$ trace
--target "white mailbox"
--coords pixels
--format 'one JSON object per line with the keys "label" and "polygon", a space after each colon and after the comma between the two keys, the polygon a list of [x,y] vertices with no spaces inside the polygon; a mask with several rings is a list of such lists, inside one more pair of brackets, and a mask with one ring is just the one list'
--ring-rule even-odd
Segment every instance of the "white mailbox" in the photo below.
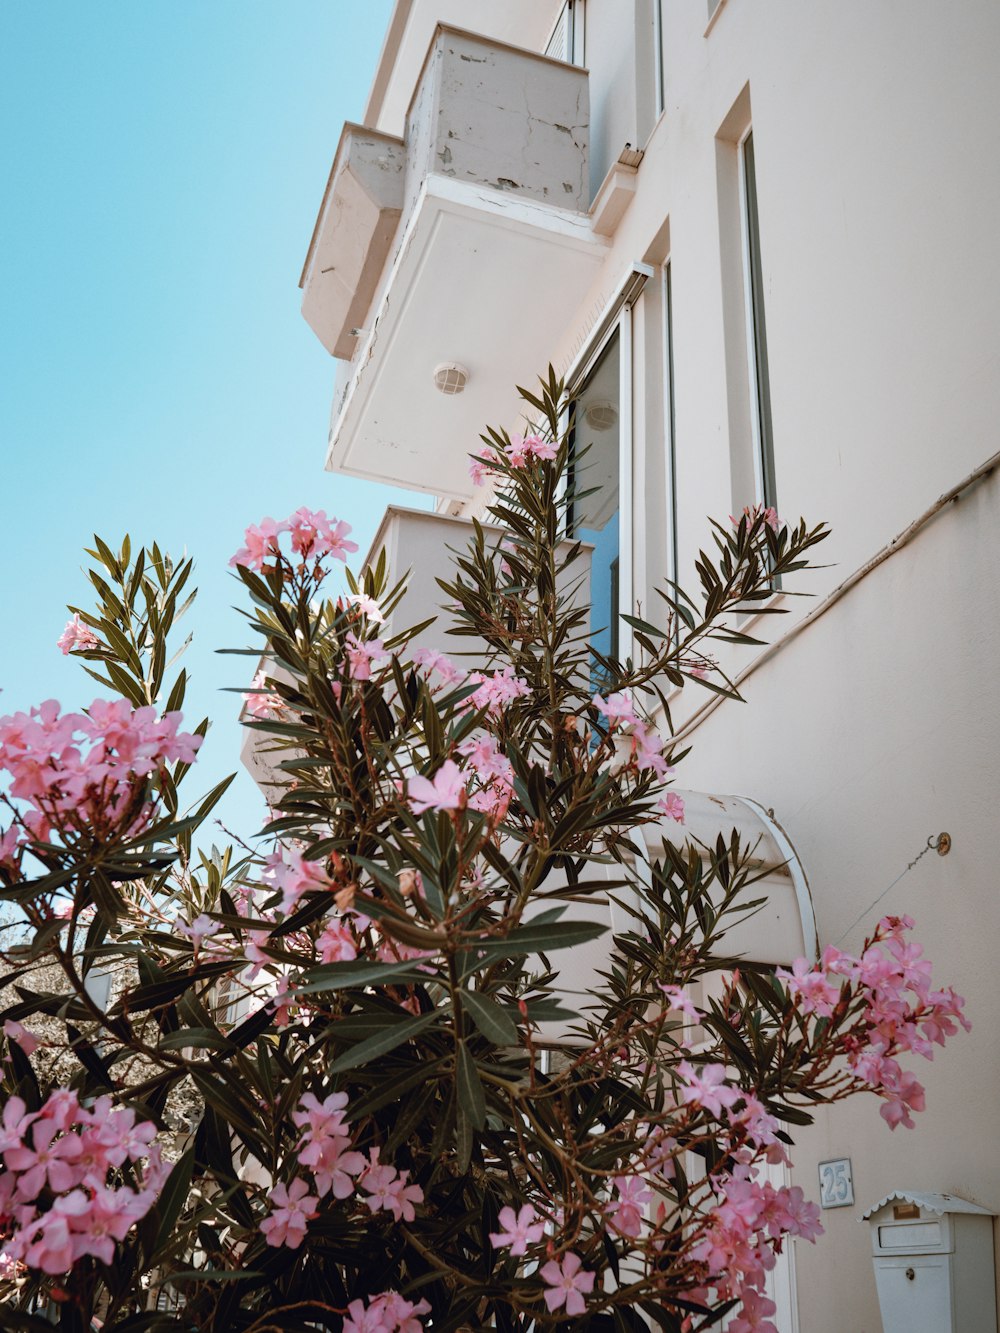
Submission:
{"label": "white mailbox", "polygon": [[887,1196],[863,1214],[871,1229],[874,1267],[884,1333],[997,1333],[992,1214],[983,1207],[953,1195],[897,1190]]}

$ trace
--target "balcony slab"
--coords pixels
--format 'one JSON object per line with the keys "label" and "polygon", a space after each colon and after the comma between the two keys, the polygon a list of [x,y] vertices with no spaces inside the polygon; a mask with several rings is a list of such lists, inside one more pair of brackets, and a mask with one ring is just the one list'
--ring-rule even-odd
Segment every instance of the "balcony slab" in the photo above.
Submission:
{"label": "balcony slab", "polygon": [[[515,385],[533,386],[564,331],[568,312],[575,310],[605,256],[609,242],[594,235],[587,215],[481,185],[432,174],[425,178],[353,366],[353,372],[331,431],[327,468],[461,501],[472,495],[467,456],[480,447],[480,434],[488,424],[517,429],[520,403]],[[458,362],[470,375],[464,393],[446,397],[434,387],[434,369],[444,362]]]}

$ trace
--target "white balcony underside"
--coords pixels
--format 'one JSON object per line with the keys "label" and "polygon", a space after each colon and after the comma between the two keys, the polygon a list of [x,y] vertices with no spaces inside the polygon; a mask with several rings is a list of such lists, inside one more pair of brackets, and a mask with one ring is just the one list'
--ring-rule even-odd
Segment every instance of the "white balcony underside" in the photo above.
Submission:
{"label": "white balcony underside", "polygon": [[[432,174],[425,181],[355,363],[357,367],[332,430],[326,466],[332,470],[460,500],[471,496],[467,456],[480,447],[480,435],[488,425],[517,429],[520,422],[516,383],[531,387],[545,369],[566,324],[606,253],[607,242],[594,236],[586,215],[479,185]],[[463,394],[447,397],[434,388],[433,371],[441,362],[460,362],[470,373]]]}

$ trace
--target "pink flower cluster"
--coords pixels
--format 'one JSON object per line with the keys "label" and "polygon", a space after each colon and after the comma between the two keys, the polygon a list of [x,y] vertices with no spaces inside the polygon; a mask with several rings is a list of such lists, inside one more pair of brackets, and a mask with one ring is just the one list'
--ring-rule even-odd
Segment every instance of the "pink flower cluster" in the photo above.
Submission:
{"label": "pink flower cluster", "polygon": [[361,1201],[373,1212],[389,1211],[396,1222],[415,1220],[415,1205],[423,1201],[423,1189],[409,1182],[409,1172],[380,1162],[380,1149],[376,1146],[366,1155],[352,1148],[350,1132],[346,1122],[347,1093],[331,1093],[321,1102],[313,1093],[305,1093],[290,1117],[302,1132],[298,1144],[298,1160],[313,1176],[315,1194],[310,1194],[308,1184],[300,1178],[274,1187],[270,1193],[271,1210],[260,1226],[269,1245],[297,1248],[304,1238],[308,1221],[316,1215],[319,1200],[329,1194],[340,1201],[353,1197],[359,1188],[364,1191]]}
{"label": "pink flower cluster", "polygon": [[459,684],[465,680],[465,673],[446,655],[426,647],[418,649],[414,654],[413,662],[429,678],[434,672],[441,676],[444,685]]}
{"label": "pink flower cluster", "polygon": [[[66,1274],[83,1256],[92,1255],[105,1264],[112,1264],[115,1246],[154,1205],[170,1168],[161,1161],[154,1124],[137,1120],[133,1109],[114,1107],[110,1097],[101,1097],[87,1110],[72,1091],[57,1088],[37,1112],[28,1113],[24,1101],[15,1095],[7,1100],[0,1127],[0,1152],[5,1170],[0,1174],[0,1228],[9,1232],[4,1254],[11,1260],[50,1275]],[[115,1182],[126,1162],[133,1164],[137,1188]]]}
{"label": "pink flower cluster", "polygon": [[[914,924],[910,917],[884,917],[859,959],[828,946],[818,967],[811,967],[805,959],[796,960],[791,972],[779,969],[777,974],[804,1012],[831,1018],[837,1006],[860,1001],[860,1020],[842,1040],[853,1075],[884,1099],[880,1112],[890,1127],[914,1127],[911,1112],[925,1109],[925,1090],[912,1073],[903,1070],[894,1056],[907,1051],[932,1059],[934,1044],[943,1046],[947,1038],[972,1027],[963,1012],[965,1000],[950,988],[932,990],[931,966],[920,945],[905,939]],[[829,975],[843,980],[830,982]]]}
{"label": "pink flower cluster", "polygon": [[231,566],[240,566],[259,571],[282,556],[280,541],[282,534],[289,534],[291,549],[304,562],[310,559],[319,560],[328,556],[344,561],[347,554],[358,551],[357,543],[347,539],[352,527],[347,522],[328,518],[324,510],[314,511],[302,506],[286,520],[278,522],[268,517],[263,519],[259,525],[250,525],[244,533],[244,546],[233,555],[229,562]]}
{"label": "pink flower cluster", "polygon": [[126,700],[98,700],[83,714],[61,714],[58,702],[51,699],[30,711],[0,718],[0,770],[11,774],[10,796],[28,805],[23,821],[34,837],[46,839],[54,828],[89,829],[99,835],[114,830],[128,832],[142,826],[152,812],[148,802],[142,802],[147,777],[171,762],[192,763],[203,738],[177,730],[183,715],[177,711],[158,716],[154,707],[133,708]]}
{"label": "pink flower cluster", "polygon": [[[460,810],[468,806],[500,821],[506,813],[513,794],[513,768],[506,756],[500,753],[494,739],[485,733],[461,742],[457,751],[466,763],[464,769],[451,759],[445,761],[431,779],[419,775],[408,779],[407,794],[411,808],[416,815],[431,810]],[[470,789],[473,782],[477,783],[475,791]]]}
{"label": "pink flower cluster", "polygon": [[343,1333],[419,1333],[423,1328],[421,1316],[430,1312],[431,1307],[425,1299],[413,1304],[395,1292],[383,1292],[371,1298],[367,1307],[362,1299],[354,1300],[348,1306],[347,1317],[343,1324]]}
{"label": "pink flower cluster", "polygon": [[777,532],[782,523],[773,507],[763,507],[759,504],[752,507],[748,506],[743,507],[742,516],[729,515],[734,526],[738,526],[742,518],[745,516],[748,526],[752,526],[762,515],[765,524],[773,531]]}
{"label": "pink flower cluster", "polygon": [[74,614],[68,622],[56,643],[64,656],[73,651],[85,651],[93,649],[100,645],[100,640],[90,627],[82,622],[79,614]]}
{"label": "pink flower cluster", "polygon": [[556,458],[559,449],[555,442],[545,440],[537,434],[531,434],[527,436],[516,435],[512,436],[506,450],[507,458],[511,467],[518,469],[523,468],[533,461],[550,461]]}
{"label": "pink flower cluster", "polygon": [[[776,1306],[762,1292],[768,1272],[775,1264],[773,1244],[790,1235],[813,1242],[822,1232],[817,1204],[806,1201],[799,1186],[774,1188],[769,1182],[759,1183],[748,1167],[737,1167],[733,1174],[722,1179],[717,1186],[722,1201],[710,1211],[704,1233],[692,1248],[691,1258],[705,1267],[706,1287],[712,1287],[721,1299],[739,1298],[743,1307],[727,1327],[740,1333],[778,1333],[770,1318]],[[692,1293],[692,1299],[707,1301],[707,1291]]]}
{"label": "pink flower cluster", "polygon": [[469,798],[469,805],[498,821],[505,816],[512,798],[514,773],[512,764],[499,750],[494,739],[485,733],[468,739],[459,745],[459,753],[464,757],[467,766],[476,776],[480,785]]}
{"label": "pink flower cluster", "polygon": [[469,474],[475,486],[483,485],[487,477],[495,470],[498,463],[504,461],[513,469],[524,468],[534,461],[551,461],[557,457],[558,445],[535,434],[524,436],[514,434],[505,449],[501,451],[499,447],[486,446],[470,458]]}
{"label": "pink flower cluster", "polygon": [[506,667],[501,672],[490,675],[479,672],[472,672],[468,677],[468,683],[479,686],[464,702],[464,707],[476,710],[485,710],[490,717],[497,717],[508,704],[520,697],[524,697],[530,694],[530,688],[525,680],[515,675],[512,668]]}

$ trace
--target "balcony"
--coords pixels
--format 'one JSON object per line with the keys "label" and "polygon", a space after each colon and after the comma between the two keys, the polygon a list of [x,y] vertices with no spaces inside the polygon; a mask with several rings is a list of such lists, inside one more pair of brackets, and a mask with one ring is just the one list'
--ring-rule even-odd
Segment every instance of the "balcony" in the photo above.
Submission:
{"label": "balcony", "polygon": [[358,341],[350,331],[364,322],[396,231],[402,209],[405,172],[405,153],[403,141],[350,123],[344,126],[299,285],[304,289],[302,313],[325,348],[335,357],[350,359]]}
{"label": "balcony", "polygon": [[[341,358],[355,345],[331,429],[327,465],[331,469],[460,500],[471,496],[467,459],[486,424],[517,425],[519,404],[514,385],[531,384],[546,365],[605,254],[608,242],[594,232],[588,213],[588,84],[585,70],[441,25],[435,33],[407,114],[405,141],[347,127],[303,274],[303,312],[327,348]],[[434,385],[437,366],[458,363],[468,374],[463,393],[445,394]],[[398,209],[395,234],[385,241]]]}

